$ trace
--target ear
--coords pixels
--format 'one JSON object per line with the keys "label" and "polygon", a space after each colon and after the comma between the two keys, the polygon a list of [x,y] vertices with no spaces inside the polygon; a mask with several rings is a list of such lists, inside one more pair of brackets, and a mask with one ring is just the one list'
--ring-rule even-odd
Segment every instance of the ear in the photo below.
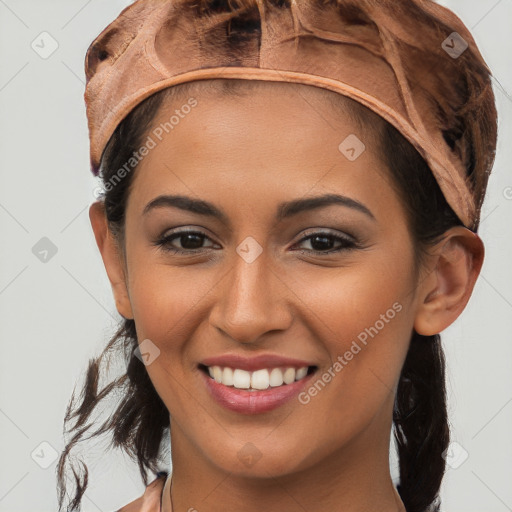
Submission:
{"label": "ear", "polygon": [[418,297],[419,301],[415,319],[414,328],[418,334],[429,336],[439,333],[453,323],[464,309],[470,297],[482,266],[484,255],[484,244],[477,234],[462,226],[458,226],[448,230],[429,256],[428,273],[420,283]]}
{"label": "ear", "polygon": [[112,289],[117,309],[120,315],[127,319],[133,319],[133,314],[126,284],[126,273],[123,259],[114,237],[108,227],[103,201],[97,201],[89,207],[89,215],[96,242],[100,251],[103,261]]}

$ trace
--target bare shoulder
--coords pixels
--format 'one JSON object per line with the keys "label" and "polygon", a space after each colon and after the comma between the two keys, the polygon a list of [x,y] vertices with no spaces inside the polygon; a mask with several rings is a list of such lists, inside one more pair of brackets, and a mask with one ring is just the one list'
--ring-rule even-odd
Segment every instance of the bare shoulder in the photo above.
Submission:
{"label": "bare shoulder", "polygon": [[143,495],[119,509],[115,512],[161,512],[161,501],[164,485],[166,481],[166,474],[158,477],[147,486]]}

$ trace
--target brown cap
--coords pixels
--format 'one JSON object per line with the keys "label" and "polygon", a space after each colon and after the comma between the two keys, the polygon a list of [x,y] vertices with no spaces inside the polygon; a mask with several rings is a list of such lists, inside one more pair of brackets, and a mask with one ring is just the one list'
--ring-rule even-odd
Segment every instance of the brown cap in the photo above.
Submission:
{"label": "brown cap", "polygon": [[87,82],[85,96],[90,136],[91,170],[96,176],[99,172],[102,154],[116,127],[137,104],[156,92],[177,84],[203,79],[231,78],[303,83],[331,90],[353,99],[374,111],[398,129],[414,146],[427,162],[448,202],[465,226],[476,230],[496,147],[496,112],[490,72],[468,29],[454,13],[430,0],[138,0],[122,11],[118,18],[105,28],[89,47],[85,62]]}

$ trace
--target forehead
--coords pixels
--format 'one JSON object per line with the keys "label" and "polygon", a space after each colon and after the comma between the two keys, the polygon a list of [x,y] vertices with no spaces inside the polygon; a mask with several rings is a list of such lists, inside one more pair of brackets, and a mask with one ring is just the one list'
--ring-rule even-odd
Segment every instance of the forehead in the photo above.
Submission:
{"label": "forehead", "polygon": [[228,85],[212,84],[217,81],[201,81],[188,84],[179,93],[164,100],[148,132],[154,146],[139,164],[132,189],[145,201],[165,189],[193,191],[201,195],[211,195],[212,190],[225,191],[227,200],[233,202],[230,192],[238,194],[266,192],[267,197],[288,195],[294,189],[294,196],[301,196],[314,187],[329,191],[342,192],[361,196],[362,190],[366,188],[366,194],[381,193],[385,176],[371,128],[360,122],[352,114],[352,101],[328,90],[300,84],[228,80]]}
{"label": "forehead", "polygon": [[[322,87],[299,83],[264,80],[217,78],[213,79],[197,80],[176,85],[159,92],[163,98],[163,102],[156,116],[165,120],[169,111],[178,108],[191,98],[195,98],[204,102],[224,103],[230,101],[237,101],[240,105],[253,103],[268,102],[273,98],[278,98],[290,112],[297,110],[311,111],[325,116],[325,111],[335,120],[344,120],[347,116],[361,129],[375,128],[369,131],[376,131],[386,124],[385,120],[375,112],[358,102],[346,96]],[[330,118],[325,121],[331,123]]]}
{"label": "forehead", "polygon": [[[351,99],[329,90],[313,86],[296,83],[233,79],[208,79],[182,84],[164,91],[164,99],[153,120],[151,129],[159,146],[166,145],[173,147],[175,156],[179,151],[178,147],[192,143],[196,146],[202,142],[204,147],[212,139],[217,147],[223,138],[227,138],[224,145],[234,150],[251,148],[265,150],[260,144],[278,135],[284,150],[301,149],[305,141],[310,143],[310,149],[318,142],[326,142],[316,145],[320,150],[328,150],[326,135],[330,135],[329,142],[338,146],[344,134],[354,134],[364,141],[366,149],[378,156],[376,133],[385,121],[375,113]],[[246,145],[236,144],[245,138]]]}

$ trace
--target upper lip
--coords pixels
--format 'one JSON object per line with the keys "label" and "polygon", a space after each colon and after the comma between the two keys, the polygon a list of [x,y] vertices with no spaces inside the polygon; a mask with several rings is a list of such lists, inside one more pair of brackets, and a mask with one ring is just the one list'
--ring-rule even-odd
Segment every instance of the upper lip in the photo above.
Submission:
{"label": "upper lip", "polygon": [[262,354],[250,357],[237,354],[223,354],[225,355],[213,356],[202,360],[200,364],[211,367],[212,366],[228,367],[236,369],[240,369],[248,371],[253,371],[266,368],[289,367],[299,368],[313,366],[310,362],[294,358],[290,358],[273,354]]}

